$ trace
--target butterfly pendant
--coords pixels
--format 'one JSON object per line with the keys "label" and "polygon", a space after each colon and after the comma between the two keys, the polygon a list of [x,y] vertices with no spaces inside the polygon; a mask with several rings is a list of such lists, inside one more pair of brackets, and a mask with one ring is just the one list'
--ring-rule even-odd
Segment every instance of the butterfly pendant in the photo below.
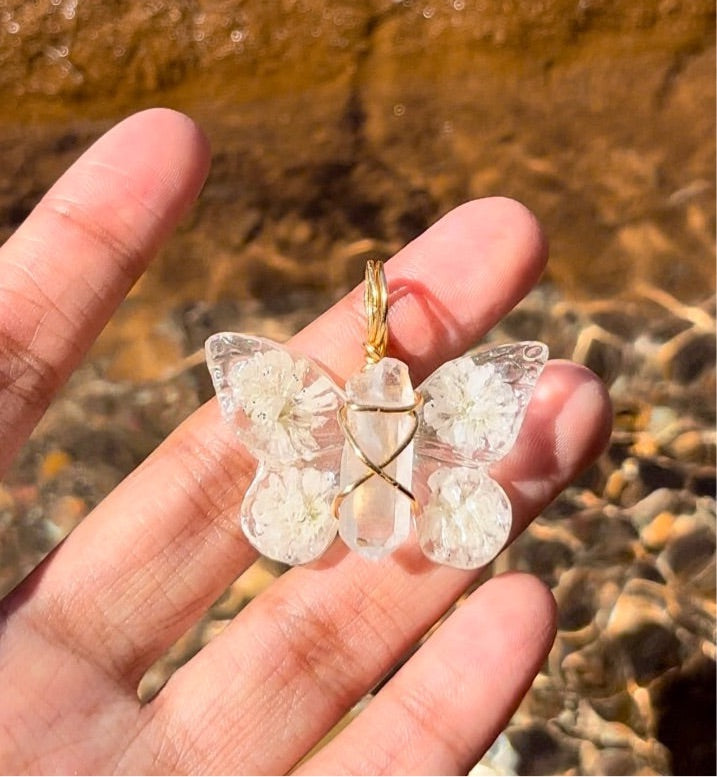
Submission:
{"label": "butterfly pendant", "polygon": [[258,462],[255,476],[241,505],[240,522],[247,539],[261,554],[293,566],[319,558],[338,534],[351,549],[368,558],[379,559],[402,545],[413,531],[424,554],[433,561],[463,569],[479,568],[490,561],[504,546],[511,528],[511,504],[506,494],[490,474],[490,468],[513,448],[535,385],[549,353],[541,342],[519,342],[445,362],[414,391],[406,363],[384,355],[352,376],[342,390],[313,360],[265,338],[226,332],[211,336],[206,344],[207,361],[223,415]]}

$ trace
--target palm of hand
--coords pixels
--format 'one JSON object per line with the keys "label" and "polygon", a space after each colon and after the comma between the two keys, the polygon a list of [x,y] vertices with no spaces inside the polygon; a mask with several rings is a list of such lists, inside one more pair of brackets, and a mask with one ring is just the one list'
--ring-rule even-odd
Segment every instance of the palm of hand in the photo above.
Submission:
{"label": "palm of hand", "polygon": [[[0,607],[1,763],[4,771],[84,773],[131,772],[278,773],[290,770],[361,696],[372,688],[473,580],[476,574],[431,565],[411,546],[375,566],[336,544],[320,563],[291,570],[252,602],[218,638],[176,673],[158,697],[144,706],[137,701],[136,686],[145,669],[173,643],[255,556],[234,520],[253,467],[211,401],[180,426]],[[199,191],[209,166],[206,143],[191,121],[170,111],[156,110],[134,116],[108,133],[57,183],[0,253],[0,471],[4,470],[50,400]],[[548,592],[529,575],[504,575],[479,587],[385,686],[366,710],[331,742],[297,769],[306,773],[442,773],[468,770],[506,722],[550,648],[554,626],[554,605]],[[535,220],[518,203],[492,198],[458,207],[397,255],[387,266],[391,287],[403,292],[391,315],[392,343],[418,379],[465,349],[515,304],[539,277],[546,251]],[[601,386],[588,371],[566,362],[551,362],[542,375],[517,445],[495,472],[513,502],[515,534],[600,451],[609,427],[609,407]],[[363,318],[360,294],[355,291],[295,337],[291,348],[312,355],[345,379],[360,358]]]}

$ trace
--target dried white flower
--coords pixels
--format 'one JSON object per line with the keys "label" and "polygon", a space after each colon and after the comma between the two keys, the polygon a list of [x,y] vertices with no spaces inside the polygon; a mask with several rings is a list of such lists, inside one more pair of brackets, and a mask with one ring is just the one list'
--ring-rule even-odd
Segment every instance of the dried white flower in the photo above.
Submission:
{"label": "dried white flower", "polygon": [[466,569],[476,568],[488,562],[500,551],[508,537],[511,524],[511,510],[509,501],[499,485],[480,469],[457,467],[453,468],[439,468],[428,477],[427,484],[430,490],[430,498],[417,522],[417,531],[419,542],[424,553],[435,561]]}
{"label": "dried white flower", "polygon": [[494,365],[489,363],[477,364],[468,356],[443,365],[425,384],[424,391],[428,397],[424,409],[424,423],[434,430],[438,440],[451,446],[464,456],[471,457],[479,450],[504,451],[513,441],[515,420],[520,411],[520,404],[511,385],[504,380]]}
{"label": "dried white flower", "polygon": [[301,358],[294,360],[288,352],[278,348],[254,354],[251,358],[236,365],[232,371],[230,381],[236,406],[242,409],[251,424],[251,430],[259,447],[280,461],[291,461],[297,458],[308,458],[320,447],[314,434],[328,419],[327,412],[337,409],[338,398],[329,380],[321,375],[305,386],[311,367],[309,361]]}
{"label": "dried white flower", "polygon": [[248,506],[248,511],[242,513],[242,526],[249,539],[265,555],[288,564],[306,563],[320,555],[331,543],[336,535],[338,523],[331,512],[331,503],[338,486],[335,473],[309,468],[290,467],[278,472],[270,471],[260,480],[255,494]]}

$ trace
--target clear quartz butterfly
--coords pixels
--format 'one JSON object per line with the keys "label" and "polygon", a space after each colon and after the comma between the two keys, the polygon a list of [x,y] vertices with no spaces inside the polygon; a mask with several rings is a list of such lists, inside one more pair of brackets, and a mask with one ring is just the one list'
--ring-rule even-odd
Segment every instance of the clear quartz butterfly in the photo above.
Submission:
{"label": "clear quartz butterfly", "polygon": [[[477,568],[489,562],[504,546],[511,528],[511,501],[490,474],[490,467],[513,448],[536,382],[548,357],[546,345],[533,341],[501,346],[444,363],[414,391],[406,363],[385,356],[386,328],[372,337],[370,329],[367,366],[349,378],[343,390],[313,361],[265,338],[227,332],[213,335],[206,343],[207,362],[224,418],[235,428],[242,443],[257,460],[257,471],[241,506],[240,523],[247,538],[263,555],[294,566],[319,558],[339,534],[347,545],[362,556],[378,560],[407,541],[413,528],[423,553],[435,562],[465,569]],[[367,293],[367,310],[371,324],[374,308]],[[385,287],[379,297],[385,308]]]}

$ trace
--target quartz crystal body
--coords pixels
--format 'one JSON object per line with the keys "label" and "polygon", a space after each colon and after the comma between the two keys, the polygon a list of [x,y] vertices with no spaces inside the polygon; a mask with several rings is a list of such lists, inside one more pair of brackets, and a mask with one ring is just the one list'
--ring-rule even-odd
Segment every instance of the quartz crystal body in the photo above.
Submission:
{"label": "quartz crystal body", "polygon": [[[340,488],[344,488],[370,474],[369,478],[344,498],[339,509],[339,532],[346,544],[358,553],[369,558],[377,559],[394,550],[408,537],[411,525],[411,500],[392,485],[371,471],[347,442],[344,447],[341,464]],[[347,426],[364,456],[410,491],[413,462],[413,445],[412,441],[391,463],[385,464],[411,434],[415,423],[409,412],[385,412],[347,408],[346,415]],[[348,403],[366,407],[399,408],[413,405],[414,395],[407,366],[397,359],[384,358],[351,377],[345,387]]]}

